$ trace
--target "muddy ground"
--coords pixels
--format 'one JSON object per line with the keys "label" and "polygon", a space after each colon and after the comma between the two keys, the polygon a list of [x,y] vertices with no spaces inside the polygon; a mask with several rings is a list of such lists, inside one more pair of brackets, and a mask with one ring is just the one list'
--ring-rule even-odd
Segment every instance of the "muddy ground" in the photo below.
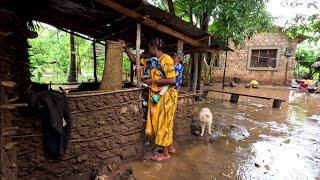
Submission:
{"label": "muddy ground", "polygon": [[228,101],[230,95],[218,93],[210,93],[209,96],[215,100],[210,100],[200,105],[203,107],[209,107],[213,114],[214,132],[222,132],[220,133],[227,136],[226,128],[231,124],[235,124],[243,126],[248,130],[251,136],[240,141],[235,141],[223,136],[212,142],[208,142],[209,134],[204,137],[192,137],[182,141],[175,142],[177,153],[171,157],[171,159],[165,162],[158,163],[150,161],[148,154],[144,159],[135,161],[129,164],[133,167],[135,177],[140,180],[159,179],[163,180],[170,179],[205,179],[314,179],[320,179],[320,120],[315,120],[320,114],[320,94],[310,94],[300,90],[293,90],[288,88],[270,87],[262,87],[258,89],[246,89],[241,87],[239,88],[227,88],[228,91],[233,91],[256,95],[275,97],[288,100],[278,109],[272,109],[272,101],[252,98],[240,97],[238,104],[232,104]]}

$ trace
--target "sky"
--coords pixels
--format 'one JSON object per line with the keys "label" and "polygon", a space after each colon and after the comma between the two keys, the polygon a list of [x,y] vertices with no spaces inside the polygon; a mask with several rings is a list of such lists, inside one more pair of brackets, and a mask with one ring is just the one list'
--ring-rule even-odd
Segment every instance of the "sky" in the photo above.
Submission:
{"label": "sky", "polygon": [[[269,0],[269,2],[267,5],[267,9],[272,15],[275,19],[275,23],[280,26],[284,26],[287,20],[289,20],[293,18],[298,14],[301,14],[309,16],[320,12],[320,0],[286,0],[290,2],[291,2],[295,1],[299,3],[301,3],[303,4],[294,8],[289,6],[285,6],[281,5],[281,2],[285,1],[283,0]],[[318,8],[317,10],[314,6],[307,7],[308,2],[314,2],[317,4]]]}

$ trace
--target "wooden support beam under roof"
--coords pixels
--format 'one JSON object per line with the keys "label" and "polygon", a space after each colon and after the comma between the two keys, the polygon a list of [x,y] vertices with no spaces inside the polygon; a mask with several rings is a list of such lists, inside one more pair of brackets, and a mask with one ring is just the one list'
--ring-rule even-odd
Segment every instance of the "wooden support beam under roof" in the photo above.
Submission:
{"label": "wooden support beam under roof", "polygon": [[137,19],[144,19],[144,21],[142,21],[142,24],[144,24],[148,26],[158,30],[159,31],[170,35],[189,43],[194,46],[201,46],[202,44],[198,41],[177,31],[173,29],[159,23],[147,17],[142,15],[137,12],[127,8],[111,0],[95,0],[98,2],[106,6],[124,14],[132,18]]}

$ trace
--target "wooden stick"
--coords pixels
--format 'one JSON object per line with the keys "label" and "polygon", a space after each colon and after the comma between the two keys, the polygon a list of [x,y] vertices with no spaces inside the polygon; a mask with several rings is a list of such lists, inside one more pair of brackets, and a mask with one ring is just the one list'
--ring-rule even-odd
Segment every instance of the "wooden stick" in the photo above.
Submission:
{"label": "wooden stick", "polygon": [[140,69],[141,71],[140,66],[140,54],[141,38],[141,24],[139,23],[137,23],[136,45],[136,71],[137,83],[138,87],[141,87],[141,74]]}
{"label": "wooden stick", "polygon": [[91,96],[100,95],[114,94],[117,93],[138,91],[142,90],[142,88],[131,88],[133,89],[128,89],[112,91],[99,90],[97,91],[86,91],[75,93],[71,93],[67,95],[68,98],[79,97]]}
{"label": "wooden stick", "polygon": [[12,88],[16,86],[16,83],[11,81],[1,81],[0,85],[1,83],[1,86],[5,87]]}
{"label": "wooden stick", "polygon": [[1,36],[5,37],[10,35],[14,33],[12,32],[0,32],[0,36]]}
{"label": "wooden stick", "polygon": [[132,101],[122,103],[109,106],[104,106],[99,108],[87,110],[79,111],[75,111],[71,112],[71,114],[75,114],[79,113],[88,112],[96,111],[105,109],[118,106],[131,104],[141,102],[144,100],[140,99],[142,100]]}
{"label": "wooden stick", "polygon": [[0,107],[0,109],[6,109],[10,110],[15,108],[18,107],[28,107],[28,104],[26,103],[22,103],[20,104],[2,104]]}
{"label": "wooden stick", "polygon": [[9,101],[10,103],[15,101],[19,99],[19,96],[16,97],[9,100],[8,99],[8,103]]}

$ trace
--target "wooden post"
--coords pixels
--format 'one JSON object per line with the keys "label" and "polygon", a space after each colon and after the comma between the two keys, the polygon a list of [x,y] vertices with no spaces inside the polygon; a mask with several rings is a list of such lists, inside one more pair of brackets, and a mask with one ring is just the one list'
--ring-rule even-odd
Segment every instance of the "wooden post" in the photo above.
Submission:
{"label": "wooden post", "polygon": [[197,88],[198,74],[199,57],[199,52],[195,52],[194,55],[193,62],[194,60],[194,69],[192,87],[192,92],[195,93],[196,93]]}
{"label": "wooden post", "polygon": [[97,74],[96,69],[97,71],[97,66],[96,51],[96,42],[94,39],[92,43],[93,47],[93,52],[94,66],[94,79],[96,84],[98,80],[97,79]]}
{"label": "wooden post", "polygon": [[177,52],[179,53],[183,53],[183,47],[184,43],[183,45],[183,40],[179,39],[178,38],[177,47]]}
{"label": "wooden post", "polygon": [[285,86],[287,84],[288,78],[289,63],[289,58],[286,58],[285,71],[284,84]]}
{"label": "wooden post", "polygon": [[130,82],[133,83],[134,75],[133,63],[130,61]]}
{"label": "wooden post", "polygon": [[225,77],[226,72],[227,60],[227,51],[225,51],[225,63],[223,76],[222,87],[222,89],[224,89]]}
{"label": "wooden post", "polygon": [[188,72],[189,70],[188,79],[188,88],[190,89],[188,89],[191,93],[192,89],[193,85],[192,86],[193,82],[194,66],[194,52],[191,52],[190,55],[189,63],[189,67]]}
{"label": "wooden post", "polygon": [[196,91],[197,91],[201,93],[201,87],[202,73],[203,63],[202,65],[203,61],[203,54],[200,52],[199,51],[198,58],[198,73]]}
{"label": "wooden post", "polygon": [[141,24],[139,23],[137,23],[137,27],[136,40],[136,70],[137,84],[139,88],[140,86],[141,79],[140,64],[140,53],[141,37]]}

